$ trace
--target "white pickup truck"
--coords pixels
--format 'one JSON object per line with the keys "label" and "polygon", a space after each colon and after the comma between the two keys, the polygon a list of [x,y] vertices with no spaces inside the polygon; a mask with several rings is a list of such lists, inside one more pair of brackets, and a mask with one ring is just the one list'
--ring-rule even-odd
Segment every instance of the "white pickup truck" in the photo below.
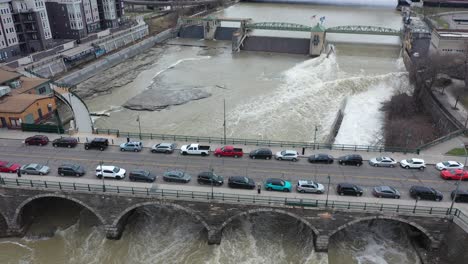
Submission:
{"label": "white pickup truck", "polygon": [[183,155],[200,155],[204,156],[209,155],[210,150],[210,146],[206,146],[198,144],[193,143],[189,145],[185,145],[181,146],[180,153]]}

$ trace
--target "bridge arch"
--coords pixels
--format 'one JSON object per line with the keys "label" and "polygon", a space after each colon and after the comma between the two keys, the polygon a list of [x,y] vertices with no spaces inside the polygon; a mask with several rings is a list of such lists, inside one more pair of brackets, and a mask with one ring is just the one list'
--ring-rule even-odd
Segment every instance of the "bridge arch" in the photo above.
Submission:
{"label": "bridge arch", "polygon": [[180,210],[192,216],[193,217],[203,225],[209,233],[212,228],[198,213],[191,209],[177,204],[171,203],[163,203],[152,201],[154,202],[144,202],[133,205],[127,208],[118,215],[113,222],[111,226],[114,227],[119,227],[123,226],[122,220],[123,221],[127,217],[129,213],[136,209],[140,207],[151,205],[156,205],[168,207]]}
{"label": "bridge arch", "polygon": [[219,227],[218,232],[222,232],[224,228],[234,220],[240,217],[252,214],[265,212],[281,214],[282,215],[286,215],[296,219],[304,224],[309,227],[312,231],[314,235],[314,237],[318,237],[319,233],[318,229],[313,226],[310,222],[294,213],[289,212],[285,210],[273,208],[272,209],[266,208],[259,208],[257,209],[252,209],[232,216],[223,222],[221,226]]}
{"label": "bridge arch", "polygon": [[404,223],[415,228],[425,236],[428,240],[430,244],[428,245],[430,248],[438,245],[438,241],[433,237],[429,231],[420,225],[416,223],[402,218],[389,216],[372,216],[368,217],[365,217],[354,220],[340,226],[336,229],[329,233],[328,237],[331,238],[332,236],[340,231],[345,229],[357,223],[364,222],[364,221],[381,220],[388,220],[397,222]]}
{"label": "bridge arch", "polygon": [[25,200],[16,208],[14,216],[12,220],[11,224],[15,225],[19,227],[21,226],[20,219],[21,221],[21,216],[23,212],[23,210],[27,205],[35,200],[41,199],[44,198],[56,198],[68,200],[80,205],[90,211],[98,218],[101,223],[101,224],[105,224],[106,222],[104,218],[92,207],[78,199],[65,195],[59,194],[39,194],[41,195],[36,195],[29,198]]}

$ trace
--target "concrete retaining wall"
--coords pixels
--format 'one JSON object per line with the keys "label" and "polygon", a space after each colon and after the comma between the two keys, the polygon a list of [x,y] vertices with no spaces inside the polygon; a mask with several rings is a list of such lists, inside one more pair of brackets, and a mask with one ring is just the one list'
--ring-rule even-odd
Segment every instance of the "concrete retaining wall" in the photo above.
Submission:
{"label": "concrete retaining wall", "polygon": [[191,26],[182,27],[178,33],[178,37],[185,38],[203,39],[204,37],[204,30],[203,26],[199,25],[189,25]]}
{"label": "concrete retaining wall", "polygon": [[102,71],[110,68],[127,59],[143,52],[151,48],[157,43],[163,42],[170,38],[174,36],[172,29],[167,30],[162,32],[155,36],[150,37],[138,43],[106,57],[93,63],[82,69],[74,72],[60,79],[59,82],[75,85],[86,80],[90,78],[96,74]]}
{"label": "concrete retaining wall", "polygon": [[242,46],[241,45],[241,50],[248,51],[271,52],[281,53],[298,54],[308,55],[310,47],[310,39],[288,38],[273,37],[261,36],[250,36],[245,39]]}
{"label": "concrete retaining wall", "polygon": [[232,39],[233,33],[240,29],[237,28],[225,27],[218,27],[215,35],[215,39],[218,40],[226,40],[231,41]]}
{"label": "concrete retaining wall", "polygon": [[332,125],[328,136],[325,142],[326,143],[333,144],[337,134],[338,134],[342,121],[344,117],[344,111],[346,107],[347,102],[347,98],[346,98],[342,100],[340,108],[337,113],[334,121]]}
{"label": "concrete retaining wall", "polygon": [[436,257],[439,263],[463,264],[467,262],[468,258],[468,250],[466,250],[468,247],[468,237],[465,231],[461,228],[455,223],[452,223],[449,227],[445,235],[445,239],[442,241],[440,250]]}

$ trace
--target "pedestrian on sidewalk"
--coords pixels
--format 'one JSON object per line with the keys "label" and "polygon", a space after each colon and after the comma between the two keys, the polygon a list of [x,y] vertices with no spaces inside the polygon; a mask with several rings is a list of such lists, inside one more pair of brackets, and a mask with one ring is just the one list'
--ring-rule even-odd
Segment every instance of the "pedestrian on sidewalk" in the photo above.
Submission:
{"label": "pedestrian on sidewalk", "polygon": [[130,138],[128,137],[126,139],[128,144],[130,142]]}
{"label": "pedestrian on sidewalk", "polygon": [[257,191],[259,195],[261,192],[261,185],[260,182],[257,186]]}
{"label": "pedestrian on sidewalk", "polygon": [[21,177],[21,172],[19,167],[17,170],[17,176],[20,177]]}

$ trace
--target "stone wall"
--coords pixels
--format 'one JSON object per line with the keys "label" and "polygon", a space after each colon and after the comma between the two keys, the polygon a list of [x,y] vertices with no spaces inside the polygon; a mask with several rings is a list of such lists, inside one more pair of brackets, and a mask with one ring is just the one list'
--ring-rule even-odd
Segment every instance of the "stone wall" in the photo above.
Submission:
{"label": "stone wall", "polygon": [[163,42],[170,38],[174,36],[172,29],[169,29],[154,36],[147,38],[140,42],[101,59],[89,65],[82,69],[69,74],[66,76],[61,78],[58,82],[65,83],[72,85],[75,85],[88,79],[102,71],[110,68],[116,65],[129,58],[146,51],[152,47],[157,43]]}
{"label": "stone wall", "polygon": [[446,234],[444,239],[441,244],[440,252],[437,257],[439,261],[438,263],[463,264],[467,263],[468,259],[468,236],[464,230],[456,224],[452,223],[449,227]]}

